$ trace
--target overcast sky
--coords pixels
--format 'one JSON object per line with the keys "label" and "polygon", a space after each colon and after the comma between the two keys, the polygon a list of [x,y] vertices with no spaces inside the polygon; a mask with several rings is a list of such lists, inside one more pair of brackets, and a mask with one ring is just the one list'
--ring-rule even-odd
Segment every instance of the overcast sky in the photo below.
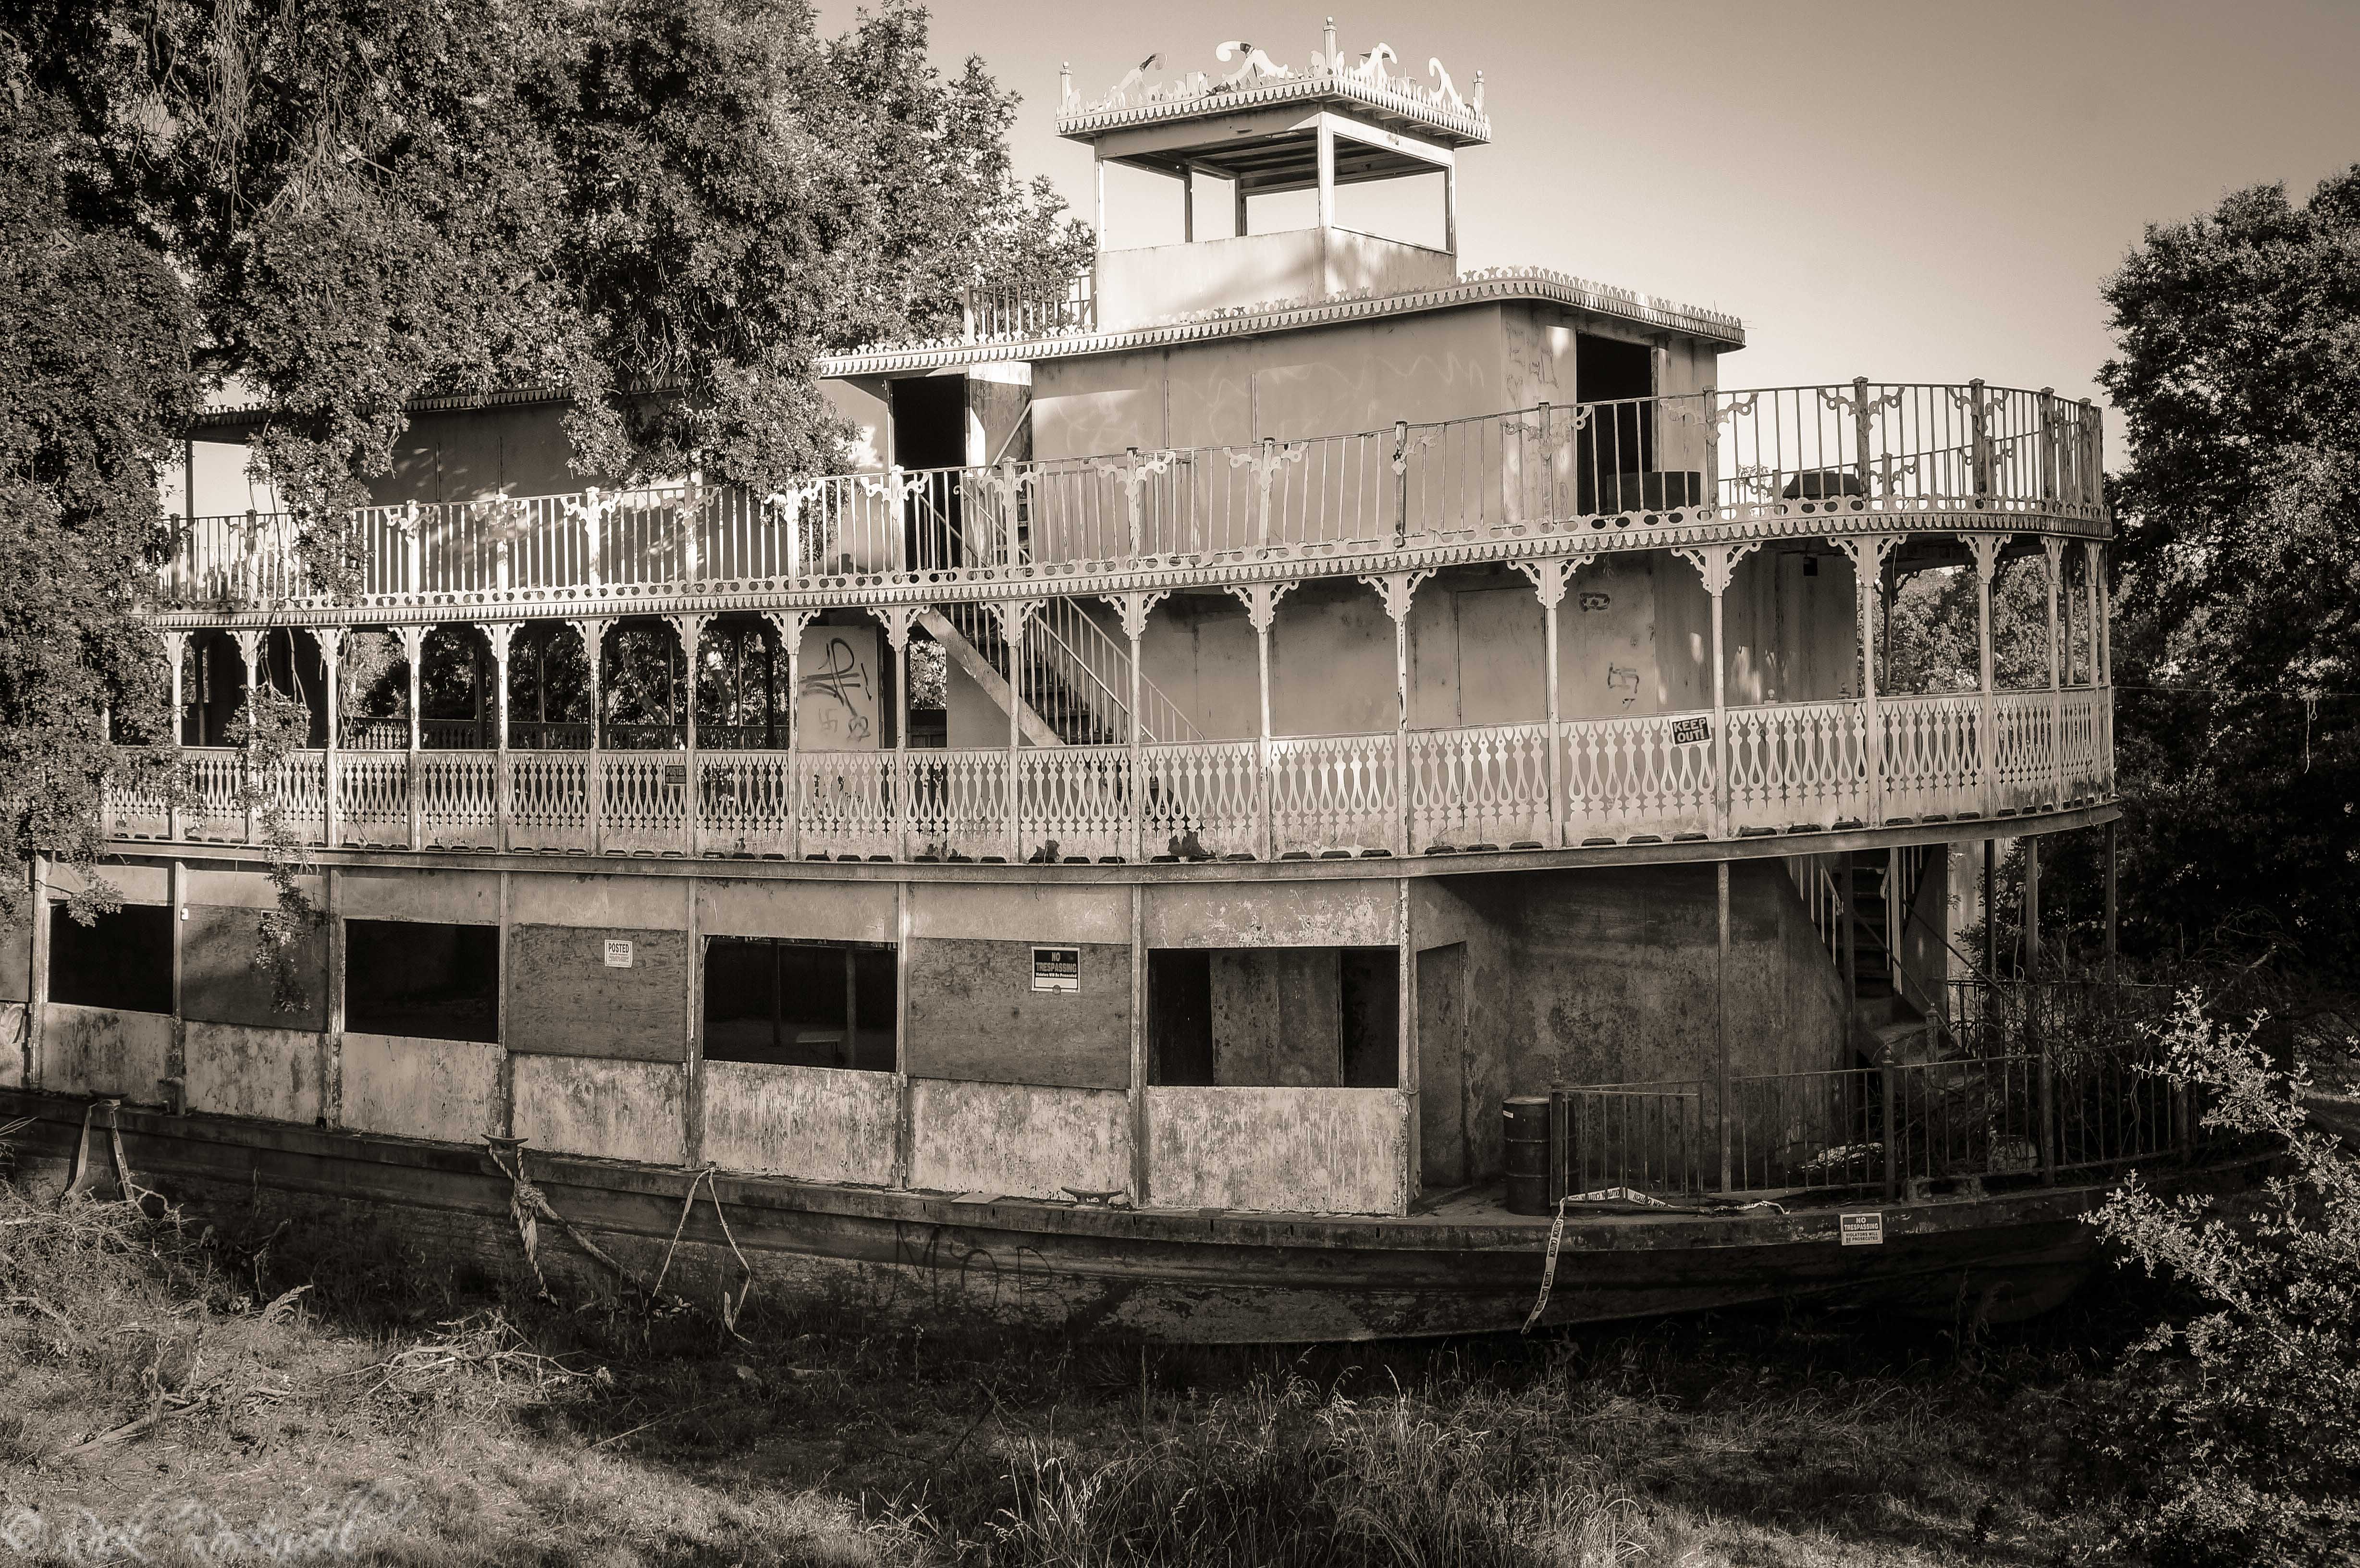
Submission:
{"label": "overcast sky", "polygon": [[[1383,2],[1336,13],[1340,47],[1354,57],[1384,41],[1415,71],[1437,56],[1464,93],[1484,71],[1494,144],[1462,154],[1460,267],[1537,265],[1741,315],[1753,346],[1724,362],[1723,384],[1741,387],[1870,379],[1992,381],[2089,397],[2108,346],[2097,287],[2147,223],[2189,215],[2247,183],[2283,180],[2299,200],[2325,174],[2360,159],[2360,0],[1922,4],[1694,0],[1553,5]],[[1014,146],[1021,170],[1048,175],[1085,216],[1091,201],[1088,151],[1053,134],[1059,63],[1071,60],[1077,90],[1096,97],[1152,51],[1175,70],[1216,70],[1215,45],[1243,38],[1299,71],[1320,43],[1319,8],[1228,0],[1157,7],[1036,0],[935,0],[935,51],[946,70],[973,51],[1023,98]],[[853,4],[824,0],[825,26],[848,25]]]}

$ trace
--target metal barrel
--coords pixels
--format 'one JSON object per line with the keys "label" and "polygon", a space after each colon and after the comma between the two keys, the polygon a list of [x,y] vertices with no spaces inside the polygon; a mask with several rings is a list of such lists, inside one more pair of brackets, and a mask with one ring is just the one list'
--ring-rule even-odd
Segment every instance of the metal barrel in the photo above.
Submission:
{"label": "metal barrel", "polygon": [[1535,1215],[1549,1213],[1549,1099],[1546,1096],[1516,1096],[1503,1100],[1504,1134],[1505,1206],[1512,1214]]}

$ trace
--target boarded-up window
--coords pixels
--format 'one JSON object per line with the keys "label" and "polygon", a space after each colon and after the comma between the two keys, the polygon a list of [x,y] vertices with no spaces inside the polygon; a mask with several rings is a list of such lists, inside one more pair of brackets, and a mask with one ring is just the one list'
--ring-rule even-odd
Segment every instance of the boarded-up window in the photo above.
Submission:
{"label": "boarded-up window", "polygon": [[757,938],[713,937],[705,953],[704,1053],[708,1060],[890,1072],[895,1067],[896,968],[893,949],[882,945],[811,942]]}
{"label": "boarded-up window", "polygon": [[126,905],[84,925],[72,918],[62,902],[51,904],[49,999],[75,1006],[161,1014],[172,1012],[171,909],[158,905]]}
{"label": "boarded-up window", "polygon": [[261,909],[190,905],[182,917],[181,1016],[189,1020],[304,1030],[324,1029],[326,1005],[326,948],[324,926],[314,923],[300,931],[289,956],[292,968],[291,1009],[281,1010],[279,985],[272,971],[256,962],[262,953]]}
{"label": "boarded-up window", "polygon": [[494,926],[352,920],[345,921],[346,976],[346,1029],[357,1033],[487,1042],[498,1040],[499,932]]}
{"label": "boarded-up window", "polygon": [[1157,950],[1149,953],[1150,1081],[1158,1085],[1322,1087],[1393,1087],[1398,1084],[1399,1041],[1398,952],[1393,948],[1282,948]]}

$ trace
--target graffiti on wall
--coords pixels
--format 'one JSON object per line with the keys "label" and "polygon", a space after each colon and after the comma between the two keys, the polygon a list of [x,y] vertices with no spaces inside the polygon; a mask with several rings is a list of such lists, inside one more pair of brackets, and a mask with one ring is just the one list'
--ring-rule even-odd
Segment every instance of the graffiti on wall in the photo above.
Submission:
{"label": "graffiti on wall", "polygon": [[809,751],[875,750],[880,745],[880,635],[874,627],[814,626],[807,631],[801,649],[796,714],[802,749]]}

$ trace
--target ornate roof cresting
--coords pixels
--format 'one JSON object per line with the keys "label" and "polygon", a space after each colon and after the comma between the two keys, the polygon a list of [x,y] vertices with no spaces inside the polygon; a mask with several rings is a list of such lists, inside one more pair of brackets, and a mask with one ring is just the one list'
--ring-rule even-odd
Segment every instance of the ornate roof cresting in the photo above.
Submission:
{"label": "ornate roof cresting", "polygon": [[1262,48],[1248,40],[1223,41],[1212,53],[1223,71],[1169,71],[1161,52],[1146,57],[1102,97],[1087,103],[1073,86],[1070,65],[1062,71],[1058,132],[1063,135],[1086,134],[1144,121],[1187,116],[1304,97],[1345,96],[1475,141],[1491,139],[1480,71],[1464,97],[1438,59],[1428,59],[1426,80],[1395,70],[1400,57],[1382,40],[1355,59],[1338,50],[1332,16],[1323,33],[1323,49],[1314,51],[1303,71],[1274,62]]}

